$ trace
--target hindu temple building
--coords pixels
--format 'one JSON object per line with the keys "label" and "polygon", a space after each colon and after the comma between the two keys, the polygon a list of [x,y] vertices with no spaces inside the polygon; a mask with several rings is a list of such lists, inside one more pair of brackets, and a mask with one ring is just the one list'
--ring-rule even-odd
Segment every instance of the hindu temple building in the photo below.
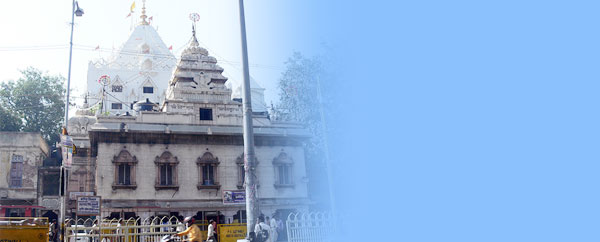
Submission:
{"label": "hindu temple building", "polygon": [[[69,122],[69,132],[80,149],[72,163],[86,164],[86,175],[79,182],[69,179],[70,183],[80,184],[83,180],[86,185],[78,191],[91,193],[102,197],[102,217],[121,218],[161,216],[195,216],[200,220],[216,219],[220,223],[245,222],[245,212],[244,185],[242,114],[242,101],[232,97],[232,90],[227,84],[228,78],[222,75],[224,70],[207,50],[199,45],[194,31],[190,41],[175,62],[174,69],[165,84],[164,100],[137,103],[138,108],[128,115],[108,115],[93,113],[88,109],[81,110]],[[259,205],[261,212],[267,216],[278,214],[283,218],[292,211],[307,211],[312,202],[309,198],[303,145],[309,137],[309,133],[298,124],[278,122],[270,119],[264,101],[262,88],[253,86],[253,115],[256,149]],[[77,185],[69,184],[69,191],[75,191]],[[143,21],[136,29],[144,26]]]}

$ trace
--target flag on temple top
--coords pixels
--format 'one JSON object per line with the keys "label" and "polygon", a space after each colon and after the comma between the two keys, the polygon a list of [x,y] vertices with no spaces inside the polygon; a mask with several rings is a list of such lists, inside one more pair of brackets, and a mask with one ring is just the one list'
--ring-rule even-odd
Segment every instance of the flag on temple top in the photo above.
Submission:
{"label": "flag on temple top", "polygon": [[151,16],[147,19],[151,21],[153,20],[153,16]]}
{"label": "flag on temple top", "polygon": [[99,45],[93,50],[99,50],[100,46]]}
{"label": "flag on temple top", "polygon": [[133,12],[135,7],[135,2],[134,0],[130,8],[130,12]]}
{"label": "flag on temple top", "polygon": [[168,50],[169,48],[169,50],[173,50],[172,44],[171,46],[169,46]]}
{"label": "flag on temple top", "polygon": [[131,11],[126,17],[127,18],[131,16],[132,15]]}

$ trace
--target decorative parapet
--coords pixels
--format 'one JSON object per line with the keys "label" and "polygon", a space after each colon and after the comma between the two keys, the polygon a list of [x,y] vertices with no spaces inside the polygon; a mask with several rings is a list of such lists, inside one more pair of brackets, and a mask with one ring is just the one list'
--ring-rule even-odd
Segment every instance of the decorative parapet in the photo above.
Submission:
{"label": "decorative parapet", "polygon": [[[94,61],[90,61],[90,63],[89,64],[95,68],[100,69],[124,69],[129,70],[142,69],[142,67],[140,63],[134,62],[126,63],[112,62],[108,62],[103,59],[99,59],[101,60]],[[163,71],[168,71],[172,70],[174,66],[168,64],[162,63],[159,61],[154,61],[154,65],[152,66],[152,70]],[[173,59],[171,58],[163,57],[162,59]]]}

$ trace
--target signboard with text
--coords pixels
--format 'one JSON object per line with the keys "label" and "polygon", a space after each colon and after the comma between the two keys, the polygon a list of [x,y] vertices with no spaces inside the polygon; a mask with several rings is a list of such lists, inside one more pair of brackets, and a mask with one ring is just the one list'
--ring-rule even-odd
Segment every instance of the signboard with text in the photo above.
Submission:
{"label": "signboard with text", "polygon": [[219,242],[236,242],[245,238],[247,234],[247,228],[246,224],[221,224],[219,225],[218,226],[218,230]]}
{"label": "signboard with text", "polygon": [[101,197],[99,196],[80,196],[78,197],[77,198],[77,215],[100,215],[101,203]]}
{"label": "signboard with text", "polygon": [[226,204],[245,204],[245,191],[241,190],[224,190],[223,193],[223,203]]}
{"label": "signboard with text", "polygon": [[94,196],[94,192],[69,192],[69,196],[70,200],[76,200],[77,197],[82,196]]}

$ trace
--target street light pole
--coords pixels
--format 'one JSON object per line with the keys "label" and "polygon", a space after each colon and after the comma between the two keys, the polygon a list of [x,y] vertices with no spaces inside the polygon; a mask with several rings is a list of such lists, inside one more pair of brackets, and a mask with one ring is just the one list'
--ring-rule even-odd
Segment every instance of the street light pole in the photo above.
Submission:
{"label": "street light pole", "polygon": [[243,97],[243,120],[244,159],[245,179],[246,205],[247,219],[247,235],[254,231],[254,226],[256,223],[256,219],[259,212],[258,205],[256,167],[256,161],[254,147],[254,139],[252,114],[251,97],[250,80],[247,48],[245,20],[243,0],[239,0],[239,11],[241,35],[242,56],[243,70],[243,83],[242,87]]}
{"label": "street light pole", "polygon": [[70,44],[69,57],[68,74],[67,78],[66,97],[65,107],[64,120],[64,125],[65,131],[68,127],[68,115],[69,107],[70,91],[71,71],[73,42],[74,22],[76,2],[77,1],[73,0],[72,3],[72,20],[70,24],[71,24]]}
{"label": "street light pole", "polygon": [[[74,0],[72,2],[72,8],[71,15],[72,13],[71,26],[70,43],[69,56],[69,60],[67,81],[66,92],[65,107],[64,122],[64,126],[62,134],[65,135],[67,134],[68,122],[68,118],[70,95],[70,87],[71,75],[72,57],[73,41],[74,23],[74,19],[76,14],[78,17],[83,15],[83,10],[79,8],[78,3]],[[60,179],[62,184],[62,200],[60,204],[60,223],[63,227],[64,232],[64,225],[66,214],[66,204],[67,200],[66,195],[67,185],[66,174],[67,170],[64,164],[64,160],[68,157],[63,157],[63,162],[61,165],[61,175]]]}

